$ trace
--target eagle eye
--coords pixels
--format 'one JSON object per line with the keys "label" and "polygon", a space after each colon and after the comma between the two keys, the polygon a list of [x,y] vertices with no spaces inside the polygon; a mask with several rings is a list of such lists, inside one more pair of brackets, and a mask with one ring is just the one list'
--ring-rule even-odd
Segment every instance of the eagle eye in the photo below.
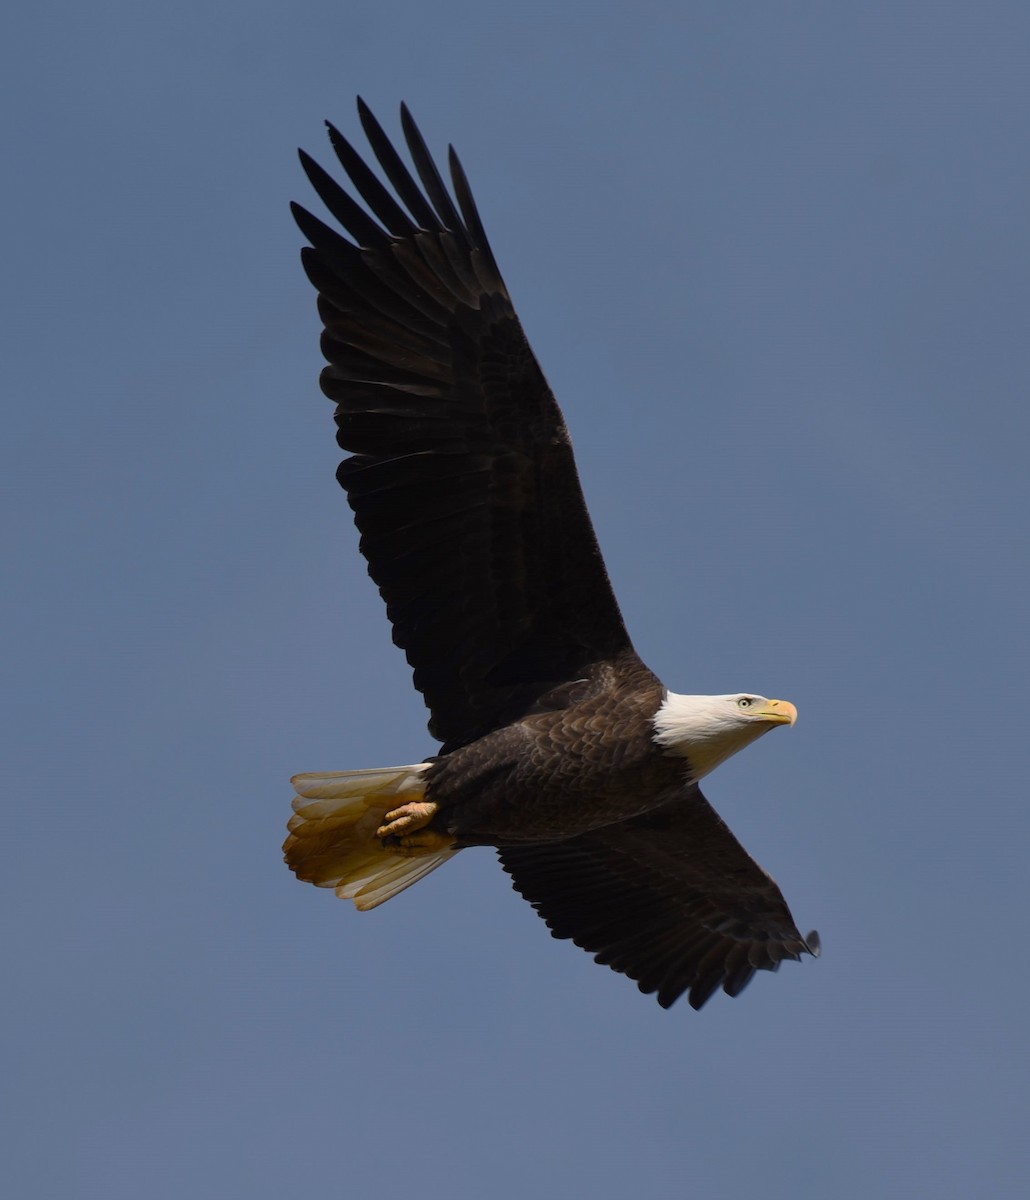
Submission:
{"label": "eagle eye", "polygon": [[753,701],[752,697],[740,697],[737,702],[739,708],[748,708],[752,705]]}

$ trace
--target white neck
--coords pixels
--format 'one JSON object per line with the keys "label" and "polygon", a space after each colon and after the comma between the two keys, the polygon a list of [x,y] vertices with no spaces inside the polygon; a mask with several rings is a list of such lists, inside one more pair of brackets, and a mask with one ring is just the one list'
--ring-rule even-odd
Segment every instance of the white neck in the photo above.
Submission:
{"label": "white neck", "polygon": [[691,781],[698,781],[728,758],[768,731],[770,724],[747,719],[737,705],[738,695],[706,696],[681,695],[669,691],[653,718],[654,740],[665,752],[685,757],[689,764]]}

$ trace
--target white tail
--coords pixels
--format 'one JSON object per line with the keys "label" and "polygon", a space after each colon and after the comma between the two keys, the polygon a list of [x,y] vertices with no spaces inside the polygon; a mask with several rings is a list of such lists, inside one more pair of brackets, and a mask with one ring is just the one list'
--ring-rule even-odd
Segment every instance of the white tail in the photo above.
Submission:
{"label": "white tail", "polygon": [[407,766],[332,773],[312,773],[297,775],[291,780],[298,794],[293,801],[294,815],[288,823],[290,834],[283,847],[287,863],[299,878],[321,887],[334,887],[338,897],[352,899],[359,910],[373,909],[419,880],[458,852],[454,848],[406,857],[382,845],[376,834],[387,812],[424,797],[425,785],[421,776],[429,764]]}

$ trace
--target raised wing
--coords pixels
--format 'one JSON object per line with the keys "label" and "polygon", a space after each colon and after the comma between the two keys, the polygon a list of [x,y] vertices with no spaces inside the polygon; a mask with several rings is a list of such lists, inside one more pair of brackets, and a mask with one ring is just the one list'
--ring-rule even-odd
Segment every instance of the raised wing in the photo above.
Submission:
{"label": "raised wing", "polygon": [[354,512],[369,570],[387,604],[395,643],[403,648],[431,713],[430,730],[450,750],[518,717],[555,684],[578,677],[585,666],[630,648],[584,502],[564,421],[522,330],[489,246],[466,179],[452,148],[449,158],[455,205],[406,107],[401,112],[403,131],[418,177],[411,174],[367,107],[359,100],[360,122],[394,196],[332,125],[330,141],[364,208],[304,153],[300,156],[309,178],[329,211],[352,236],[350,241],[295,204],[293,214],[312,245],[303,251],[304,267],[319,292],[319,310],[324,324],[322,390],[337,403],[338,444],[352,453],[337,472]]}
{"label": "raised wing", "polygon": [[818,934],[801,937],[775,881],[749,856],[695,785],[684,796],[642,817],[558,843],[501,849],[498,854],[516,889],[540,913],[556,938],[568,938],[595,955],[595,960],[637,981],[641,992],[656,993],[659,1004],[667,1008],[686,991],[692,1008],[699,1009],[720,986],[732,997],[740,993],[758,970],[777,970],[781,961],[819,952]]}

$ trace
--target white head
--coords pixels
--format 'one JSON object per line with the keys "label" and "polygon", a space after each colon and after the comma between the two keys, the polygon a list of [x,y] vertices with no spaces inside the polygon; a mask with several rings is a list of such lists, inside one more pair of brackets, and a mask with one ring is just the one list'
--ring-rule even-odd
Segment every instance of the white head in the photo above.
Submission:
{"label": "white head", "polygon": [[794,705],[784,700],[769,699],[752,693],[742,693],[714,696],[688,696],[669,692],[654,717],[654,741],[667,752],[684,756],[690,764],[692,781],[699,780],[721,763],[775,726],[795,723],[798,715]]}

